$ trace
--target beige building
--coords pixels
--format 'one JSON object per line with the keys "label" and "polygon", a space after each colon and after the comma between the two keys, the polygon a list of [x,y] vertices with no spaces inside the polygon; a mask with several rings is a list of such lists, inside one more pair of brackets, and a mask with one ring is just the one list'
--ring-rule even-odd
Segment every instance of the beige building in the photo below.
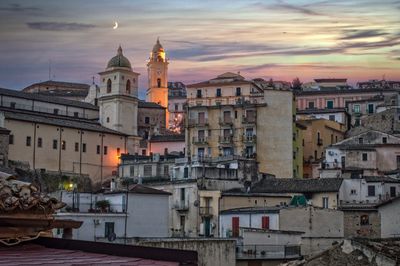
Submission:
{"label": "beige building", "polygon": [[293,172],[292,115],[292,93],[287,90],[263,89],[255,83],[244,79],[241,75],[228,72],[208,81],[187,86],[188,119],[186,136],[187,144],[187,155],[196,158],[234,156],[253,158],[258,162],[260,171],[276,175],[277,177],[288,178],[293,176]]}

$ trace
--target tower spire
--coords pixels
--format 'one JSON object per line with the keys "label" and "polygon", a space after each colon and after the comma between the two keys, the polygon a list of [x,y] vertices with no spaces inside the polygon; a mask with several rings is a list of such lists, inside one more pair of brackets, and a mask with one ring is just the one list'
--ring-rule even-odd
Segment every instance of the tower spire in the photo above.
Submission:
{"label": "tower spire", "polygon": [[120,44],[119,46],[117,52],[118,55],[122,55],[122,48]]}

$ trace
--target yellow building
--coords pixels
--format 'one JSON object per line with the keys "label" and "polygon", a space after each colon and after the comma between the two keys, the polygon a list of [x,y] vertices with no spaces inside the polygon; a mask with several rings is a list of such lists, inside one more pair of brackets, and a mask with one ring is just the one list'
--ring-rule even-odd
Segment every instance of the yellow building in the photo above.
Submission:
{"label": "yellow building", "polygon": [[265,89],[253,82],[246,80],[241,75],[228,72],[208,81],[187,86],[188,113],[186,138],[187,144],[187,153],[193,160],[206,157],[213,158],[231,156],[237,156],[245,158],[254,158],[259,164],[259,168],[261,172],[272,174],[284,178],[291,178],[293,174],[292,111],[292,93],[287,90],[280,90],[269,88]]}
{"label": "yellow building", "polygon": [[150,55],[149,61],[147,65],[148,71],[148,80],[147,101],[156,103],[167,109],[166,110],[166,128],[168,128],[169,117],[168,108],[168,65],[169,63],[164,50],[158,39]]}
{"label": "yellow building", "polygon": [[304,139],[304,133],[307,128],[303,125],[299,123],[295,122],[297,123],[294,123],[293,144],[293,177],[296,178],[303,178],[303,175],[304,151],[303,143]]}
{"label": "yellow building", "polygon": [[303,120],[298,120],[298,124],[302,125],[306,127],[306,131],[303,131],[304,135],[303,151],[304,161],[303,169],[305,178],[319,178],[319,168],[320,162],[324,160],[325,156],[324,152],[326,147],[330,145],[334,144],[344,139],[344,135],[346,131],[345,125],[329,120],[323,119],[307,118]]}

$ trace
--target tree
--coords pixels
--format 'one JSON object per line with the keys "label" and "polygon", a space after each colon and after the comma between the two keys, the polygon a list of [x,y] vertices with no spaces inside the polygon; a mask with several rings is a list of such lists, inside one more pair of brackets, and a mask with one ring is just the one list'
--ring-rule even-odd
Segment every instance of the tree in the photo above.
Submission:
{"label": "tree", "polygon": [[292,85],[292,89],[295,91],[301,91],[302,89],[302,83],[298,77],[297,76],[294,80],[293,78]]}

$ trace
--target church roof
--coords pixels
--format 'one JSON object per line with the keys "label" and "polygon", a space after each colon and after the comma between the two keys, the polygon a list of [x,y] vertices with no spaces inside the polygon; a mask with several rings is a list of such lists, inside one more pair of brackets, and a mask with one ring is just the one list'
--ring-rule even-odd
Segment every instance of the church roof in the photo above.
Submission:
{"label": "church roof", "polygon": [[122,67],[132,69],[130,61],[124,56],[123,55],[121,46],[120,45],[117,51],[117,55],[110,59],[107,65],[107,69],[115,67]]}

